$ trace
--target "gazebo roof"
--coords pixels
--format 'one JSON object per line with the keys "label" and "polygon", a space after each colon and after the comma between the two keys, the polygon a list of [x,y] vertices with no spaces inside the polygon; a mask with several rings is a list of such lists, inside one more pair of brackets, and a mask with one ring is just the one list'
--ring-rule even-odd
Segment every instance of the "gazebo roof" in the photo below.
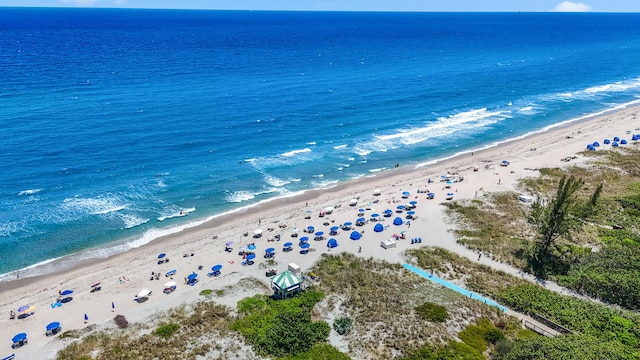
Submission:
{"label": "gazebo roof", "polygon": [[302,281],[302,280],[299,276],[292,272],[287,270],[279,274],[272,279],[272,284],[283,290],[286,290],[290,288],[298,286]]}

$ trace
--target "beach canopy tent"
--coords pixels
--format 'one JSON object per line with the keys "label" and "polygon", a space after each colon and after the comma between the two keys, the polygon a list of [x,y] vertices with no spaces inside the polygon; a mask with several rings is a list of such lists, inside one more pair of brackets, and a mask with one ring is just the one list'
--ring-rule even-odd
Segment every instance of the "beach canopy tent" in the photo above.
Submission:
{"label": "beach canopy tent", "polygon": [[357,199],[351,199],[349,202],[349,206],[356,206],[358,201]]}
{"label": "beach canopy tent", "polygon": [[272,280],[271,286],[274,292],[274,298],[283,299],[293,295],[301,291],[302,289],[302,280],[299,276],[292,272],[287,270],[275,276]]}
{"label": "beach canopy tent", "polygon": [[611,143],[610,139],[604,139],[604,144],[610,144]]}
{"label": "beach canopy tent", "polygon": [[21,347],[22,346],[28,342],[27,335],[26,333],[17,333],[12,339],[13,344],[12,347],[13,348]]}
{"label": "beach canopy tent", "polygon": [[622,139],[620,142],[620,144],[624,145],[627,144],[627,140],[626,139]]}
{"label": "beach canopy tent", "polygon": [[152,291],[146,288],[144,288],[138,292],[136,296],[139,298],[144,298],[149,296],[152,292]]}
{"label": "beach canopy tent", "polygon": [[619,142],[620,140],[621,139],[617,136],[616,135],[613,139],[614,142]]}
{"label": "beach canopy tent", "polygon": [[327,243],[327,247],[332,248],[334,248],[338,246],[338,243],[336,239],[334,238],[330,238]]}
{"label": "beach canopy tent", "polygon": [[353,240],[359,240],[361,237],[361,233],[357,231],[353,231],[350,235],[350,239]]}
{"label": "beach canopy tent", "polygon": [[331,214],[334,210],[334,207],[330,206],[328,208],[327,206],[324,210],[326,215],[327,214]]}
{"label": "beach canopy tent", "polygon": [[633,142],[634,141],[636,141],[640,140],[640,135],[636,134],[635,133],[632,137]]}
{"label": "beach canopy tent", "polygon": [[382,232],[384,230],[384,226],[380,223],[377,223],[374,227],[373,231],[374,230],[376,232]]}
{"label": "beach canopy tent", "polygon": [[50,322],[46,327],[46,336],[54,335],[58,333],[61,329],[61,327],[60,322]]}
{"label": "beach canopy tent", "polygon": [[402,218],[398,217],[397,217],[393,220],[393,224],[397,226],[399,226],[403,224],[403,222]]}
{"label": "beach canopy tent", "polygon": [[594,146],[592,144],[588,144],[590,145],[587,145],[586,149],[591,151],[595,151],[596,150]]}
{"label": "beach canopy tent", "polygon": [[379,196],[381,194],[381,190],[378,188],[376,188],[373,193],[374,196]]}
{"label": "beach canopy tent", "polygon": [[594,147],[599,147],[600,145],[600,143],[596,141],[592,144]]}
{"label": "beach canopy tent", "polygon": [[618,142],[615,142],[615,140],[612,144],[613,147],[618,147],[619,146]]}
{"label": "beach canopy tent", "polygon": [[176,290],[177,284],[175,281],[170,281],[166,283],[165,282],[163,292],[166,294],[168,294]]}

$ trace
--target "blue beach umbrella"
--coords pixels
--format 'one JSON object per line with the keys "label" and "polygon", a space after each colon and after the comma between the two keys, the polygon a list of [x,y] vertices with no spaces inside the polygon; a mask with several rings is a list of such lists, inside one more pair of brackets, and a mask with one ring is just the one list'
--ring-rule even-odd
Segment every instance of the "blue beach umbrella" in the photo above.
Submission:
{"label": "blue beach umbrella", "polygon": [[273,247],[265,249],[266,254],[267,253],[271,253],[275,252],[275,248],[271,248]]}
{"label": "blue beach umbrella", "polygon": [[60,327],[60,323],[58,322],[51,322],[46,326],[46,330],[49,331],[56,329]]}
{"label": "blue beach umbrella", "polygon": [[323,231],[319,231],[314,234],[317,236],[323,236],[324,234],[324,232]]}
{"label": "blue beach umbrella", "polygon": [[353,240],[359,240],[361,237],[361,233],[357,231],[353,231],[350,235],[350,239]]}
{"label": "blue beach umbrella", "polygon": [[164,253],[162,253],[158,255],[158,259],[161,259],[165,257],[167,255]]}
{"label": "blue beach umbrella", "polygon": [[[198,276],[198,274],[194,273],[192,273],[188,275],[187,279],[189,280],[193,280],[197,278]],[[254,256],[255,258],[255,255]],[[248,256],[247,257],[248,259]]]}
{"label": "blue beach umbrella", "polygon": [[89,318],[87,314],[85,312],[84,317],[85,324],[89,319]]}
{"label": "blue beach umbrella", "polygon": [[371,213],[371,218],[376,218],[380,216],[378,213],[373,213],[372,215]]}
{"label": "blue beach umbrella", "polygon": [[13,342],[16,343],[22,341],[23,341],[27,338],[27,334],[25,333],[17,333],[12,339]]}
{"label": "blue beach umbrella", "polygon": [[112,310],[116,309],[115,308],[115,304],[113,301],[111,304]]}
{"label": "blue beach umbrella", "polygon": [[351,222],[345,222],[343,225],[343,226],[348,228],[352,226],[354,224]]}
{"label": "blue beach umbrella", "polygon": [[416,212],[414,211],[409,211],[405,214],[410,215],[415,215]]}
{"label": "blue beach umbrella", "polygon": [[301,243],[306,242],[309,240],[309,237],[305,236],[303,238],[302,236],[299,240]]}
{"label": "blue beach umbrella", "polygon": [[293,243],[291,242],[287,242],[283,244],[283,247],[292,247],[293,245]]}
{"label": "blue beach umbrella", "polygon": [[399,226],[403,224],[403,222],[402,218],[398,217],[396,217],[393,222],[394,225]]}
{"label": "blue beach umbrella", "polygon": [[330,248],[334,248],[338,246],[338,243],[336,239],[335,238],[331,238],[327,243],[327,246]]}
{"label": "blue beach umbrella", "polygon": [[257,247],[253,244],[249,244],[247,248],[250,250],[255,250],[256,248]]}
{"label": "blue beach umbrella", "polygon": [[73,293],[73,290],[65,290],[61,292],[60,295],[65,296],[69,295]]}
{"label": "blue beach umbrella", "polygon": [[213,272],[214,271],[220,271],[222,269],[222,265],[218,264],[216,265],[215,265],[211,268]]}
{"label": "blue beach umbrella", "polygon": [[393,212],[394,211],[390,209],[386,209],[384,212],[384,214],[392,214]]}
{"label": "blue beach umbrella", "polygon": [[308,226],[307,228],[307,232],[312,233],[313,233],[315,229],[314,226]]}
{"label": "blue beach umbrella", "polygon": [[310,244],[308,243],[302,243],[304,244],[300,244],[300,248],[305,249],[306,249],[310,247]]}
{"label": "blue beach umbrella", "polygon": [[233,245],[233,241],[229,241],[225,243],[225,246],[229,247]]}
{"label": "blue beach umbrella", "polygon": [[376,232],[382,232],[384,229],[383,225],[381,223],[377,223],[374,227],[374,229],[372,229]]}
{"label": "blue beach umbrella", "polygon": [[401,212],[402,211],[406,208],[405,207],[404,205],[399,205],[396,207],[397,211]]}
{"label": "blue beach umbrella", "polygon": [[252,254],[248,254],[246,257],[246,260],[252,260],[257,256],[253,253],[250,253]]}

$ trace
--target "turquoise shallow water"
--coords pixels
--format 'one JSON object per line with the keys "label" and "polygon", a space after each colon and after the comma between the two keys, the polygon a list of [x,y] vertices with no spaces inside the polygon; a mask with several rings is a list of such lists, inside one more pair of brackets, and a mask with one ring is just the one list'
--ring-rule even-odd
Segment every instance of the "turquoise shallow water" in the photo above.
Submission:
{"label": "turquoise shallow water", "polygon": [[55,266],[35,266],[70,254],[67,265],[85,258],[102,257],[136,247],[201,220],[251,204],[381,172],[394,166],[418,164],[487,146],[567,121],[634,102],[640,93],[640,14],[559,14],[337,13],[47,9],[1,8],[0,13],[0,81],[0,247],[0,275],[27,266],[32,274],[55,271]]}

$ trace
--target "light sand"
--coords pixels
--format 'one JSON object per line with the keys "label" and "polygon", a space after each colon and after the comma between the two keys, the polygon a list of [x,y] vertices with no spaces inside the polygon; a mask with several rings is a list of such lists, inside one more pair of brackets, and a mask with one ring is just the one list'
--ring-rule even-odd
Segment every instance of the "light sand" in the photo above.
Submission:
{"label": "light sand", "polygon": [[[403,167],[328,189],[308,192],[300,196],[276,200],[155,241],[147,245],[101,261],[93,261],[57,274],[0,283],[0,309],[4,314],[0,319],[5,345],[0,356],[5,356],[15,352],[19,358],[55,358],[55,353],[65,342],[44,335],[46,323],[60,320],[64,331],[109,323],[116,313],[124,315],[130,322],[143,321],[155,312],[198,300],[201,289],[218,289],[228,287],[251,278],[259,279],[265,287],[245,287],[222,299],[225,304],[233,306],[237,300],[268,289],[269,281],[262,266],[264,249],[271,247],[276,248],[277,271],[281,272],[291,263],[297,263],[305,273],[322,253],[357,252],[362,248],[359,256],[383,259],[392,262],[403,262],[403,250],[419,246],[438,246],[453,250],[473,260],[477,260],[477,254],[458,245],[450,230],[455,226],[446,219],[441,205],[447,192],[453,192],[455,200],[481,197],[484,193],[514,189],[519,178],[538,175],[536,168],[565,166],[585,160],[580,156],[565,163],[561,159],[572,156],[585,149],[587,144],[616,136],[630,140],[631,135],[626,132],[638,133],[637,108],[629,108],[548,131],[424,167]],[[349,240],[349,231],[341,231],[336,237],[340,246],[330,251],[326,248],[326,241],[309,240],[314,250],[306,255],[299,254],[298,240],[291,237],[291,228],[300,227],[300,236],[308,235],[301,230],[312,224],[329,238],[329,227],[351,221],[355,223],[358,209],[371,202],[371,210],[365,212],[365,219],[375,212],[382,214],[386,208],[392,209],[411,200],[417,200],[416,219],[410,225],[394,226],[392,221],[396,214],[381,223],[389,228],[380,233],[373,232],[374,222],[356,229],[365,233],[360,241]],[[257,245],[255,266],[242,266],[238,249],[252,242]],[[36,305],[35,314],[24,319],[8,320],[9,312],[25,304]],[[49,307],[63,289],[75,289],[72,301],[56,309]],[[176,269],[177,290],[171,294],[162,294],[163,284],[171,279],[163,275],[171,269]],[[18,332],[27,332],[30,343],[19,349],[11,350],[10,338]],[[445,189],[439,177],[448,172],[464,176],[464,181],[452,184],[451,189]],[[398,241],[396,248],[384,250],[379,243],[405,230],[407,239]],[[134,295],[144,288],[152,290],[153,294],[144,304],[133,301]],[[201,280],[194,287],[182,284],[184,277],[195,271]],[[214,264],[223,264],[222,275],[216,279],[205,276]],[[170,263],[157,265],[157,254],[167,253]],[[319,212],[329,206],[337,207],[331,215],[319,218]],[[288,241],[294,242],[294,251],[284,253],[281,245]],[[90,293],[90,284],[101,281],[102,291]],[[436,194],[435,200],[427,200],[425,194],[417,191],[428,189]],[[265,232],[261,238],[254,240],[251,236],[258,227]],[[224,251],[224,242],[234,241],[232,254]],[[282,241],[269,243],[268,237],[281,234]],[[151,271],[162,273],[160,280],[150,280]],[[410,244],[410,238],[422,237],[422,244]],[[507,168],[499,165],[504,158],[512,162]],[[403,190],[411,192],[410,199],[401,199]],[[349,200],[358,198],[358,206],[349,206]],[[307,209],[312,210],[311,219],[304,219]],[[372,195],[376,187],[382,191],[379,196]],[[117,280],[124,276],[129,280],[121,283]],[[84,323],[85,312],[90,320]],[[112,311],[111,302],[117,307]],[[436,182],[428,184],[428,178]],[[473,172],[474,165],[480,169]]]}

